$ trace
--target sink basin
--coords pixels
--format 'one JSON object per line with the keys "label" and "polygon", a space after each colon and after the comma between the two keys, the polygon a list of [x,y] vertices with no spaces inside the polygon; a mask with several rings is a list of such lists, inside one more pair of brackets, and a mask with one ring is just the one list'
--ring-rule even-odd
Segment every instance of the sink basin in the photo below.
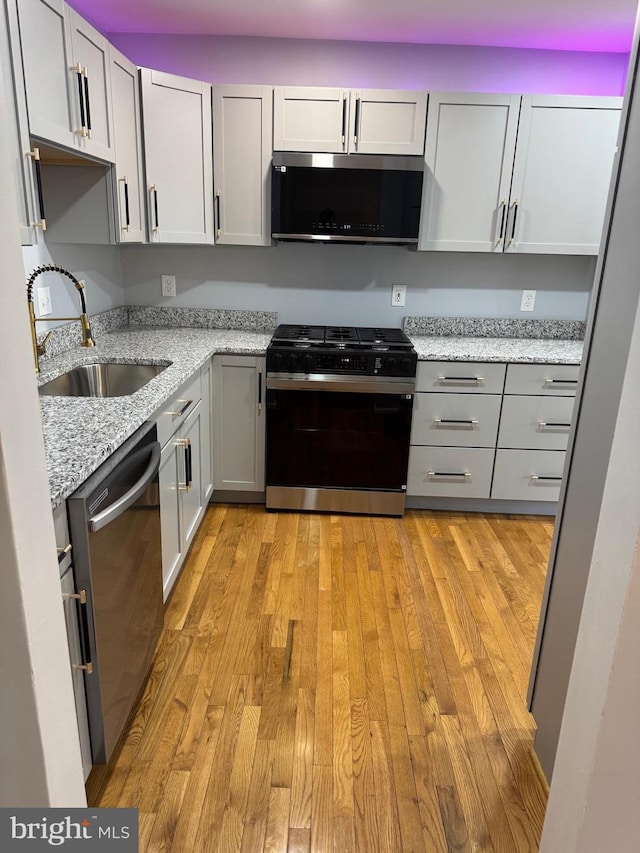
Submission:
{"label": "sink basin", "polygon": [[128,364],[104,362],[84,364],[73,368],[39,387],[39,395],[52,396],[94,397],[100,398],[131,395],[164,370],[167,365],[149,364]]}

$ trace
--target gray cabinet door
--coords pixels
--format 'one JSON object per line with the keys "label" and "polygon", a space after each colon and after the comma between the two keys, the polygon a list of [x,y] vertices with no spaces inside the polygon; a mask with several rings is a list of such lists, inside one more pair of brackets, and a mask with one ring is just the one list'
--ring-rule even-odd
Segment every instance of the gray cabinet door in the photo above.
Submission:
{"label": "gray cabinet door", "polygon": [[216,244],[271,245],[270,210],[270,171],[272,127],[272,88],[256,86],[213,86],[214,181],[216,208]]}
{"label": "gray cabinet door", "polygon": [[508,227],[507,251],[535,253],[598,254],[616,144],[622,98],[551,96],[523,96],[511,195],[511,208]]}
{"label": "gray cabinet door", "polygon": [[115,49],[110,47],[110,70],[115,152],[116,238],[119,243],[145,243],[145,211],[144,178],[142,159],[141,115],[137,67]]}
{"label": "gray cabinet door", "polygon": [[181,495],[180,487],[182,472],[183,449],[177,435],[163,447],[159,474],[163,581],[163,594],[165,601],[175,581],[183,558],[182,534]]}
{"label": "gray cabinet door", "polygon": [[214,458],[214,488],[218,490],[247,491],[262,491],[264,487],[265,423],[264,398],[264,381],[265,359],[248,356],[220,355],[213,358],[213,434]]}
{"label": "gray cabinet door", "polygon": [[214,242],[213,220],[212,132],[211,123],[211,85],[197,81],[148,69],[141,69],[143,112],[144,144],[146,166],[147,198],[149,207],[150,241],[161,243],[209,244]]}
{"label": "gray cabinet door", "polygon": [[84,114],[86,133],[77,134],[77,146],[86,154],[111,162],[115,161],[111,107],[111,86],[109,62],[109,44],[105,38],[72,9],[67,8],[73,65],[82,69],[82,80],[84,100]]}
{"label": "gray cabinet door", "polygon": [[82,131],[75,114],[79,111],[78,77],[71,69],[73,64],[67,7],[63,0],[18,0],[18,5],[24,73],[31,135],[70,148],[76,147],[76,139]]}
{"label": "gray cabinet door", "polygon": [[426,92],[414,91],[384,90],[363,89],[351,91],[349,151],[370,154],[422,155],[424,151],[427,104]]}
{"label": "gray cabinet door", "polygon": [[9,2],[0,9],[0,76],[4,85],[4,96],[8,109],[9,122],[10,168],[14,175],[22,246],[37,243],[36,228],[42,224],[36,201],[33,168],[29,154],[31,150],[29,135],[26,100],[19,37],[17,11],[15,3]]}
{"label": "gray cabinet door", "polygon": [[290,151],[343,153],[347,152],[347,135],[349,124],[349,90],[336,88],[306,87],[275,87],[274,92],[274,112],[273,149],[279,151]]}
{"label": "gray cabinet door", "polygon": [[513,95],[469,94],[461,93],[429,93],[425,155],[426,165],[418,249],[425,250],[491,252],[503,252],[507,211],[515,148],[521,97]]}

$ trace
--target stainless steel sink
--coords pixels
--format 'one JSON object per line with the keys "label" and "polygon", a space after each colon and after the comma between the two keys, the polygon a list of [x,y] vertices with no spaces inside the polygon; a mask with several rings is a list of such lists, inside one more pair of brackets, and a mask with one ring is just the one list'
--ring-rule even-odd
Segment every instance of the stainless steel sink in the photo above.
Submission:
{"label": "stainless steel sink", "polygon": [[50,396],[95,397],[101,398],[130,395],[141,388],[148,382],[164,370],[167,365],[149,364],[139,364],[102,362],[84,364],[73,368],[39,387],[39,394]]}

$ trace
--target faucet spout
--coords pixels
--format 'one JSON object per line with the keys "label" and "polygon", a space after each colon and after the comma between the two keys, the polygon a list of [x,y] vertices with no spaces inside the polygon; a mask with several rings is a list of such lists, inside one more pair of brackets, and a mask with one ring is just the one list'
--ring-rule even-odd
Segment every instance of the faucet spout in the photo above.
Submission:
{"label": "faucet spout", "polygon": [[46,345],[51,334],[50,331],[39,343],[37,339],[36,326],[37,322],[44,322],[45,318],[41,319],[36,317],[33,302],[33,286],[36,279],[42,273],[52,271],[66,275],[74,284],[80,295],[81,313],[79,317],[63,318],[47,317],[46,320],[60,320],[67,319],[80,321],[82,333],[82,346],[89,347],[96,346],[86,308],[85,292],[85,285],[70,272],[61,266],[52,264],[46,264],[38,267],[32,272],[27,281],[26,286],[32,337],[32,342],[36,373],[40,372],[39,359],[46,353]]}

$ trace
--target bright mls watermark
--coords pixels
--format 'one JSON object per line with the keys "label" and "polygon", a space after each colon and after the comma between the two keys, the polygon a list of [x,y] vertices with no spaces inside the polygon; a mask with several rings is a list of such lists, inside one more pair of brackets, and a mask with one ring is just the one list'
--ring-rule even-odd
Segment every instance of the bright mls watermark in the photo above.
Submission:
{"label": "bright mls watermark", "polygon": [[75,809],[49,808],[0,808],[0,852],[37,853],[57,848],[66,851],[113,851],[117,853],[138,853],[138,810],[133,808]]}

